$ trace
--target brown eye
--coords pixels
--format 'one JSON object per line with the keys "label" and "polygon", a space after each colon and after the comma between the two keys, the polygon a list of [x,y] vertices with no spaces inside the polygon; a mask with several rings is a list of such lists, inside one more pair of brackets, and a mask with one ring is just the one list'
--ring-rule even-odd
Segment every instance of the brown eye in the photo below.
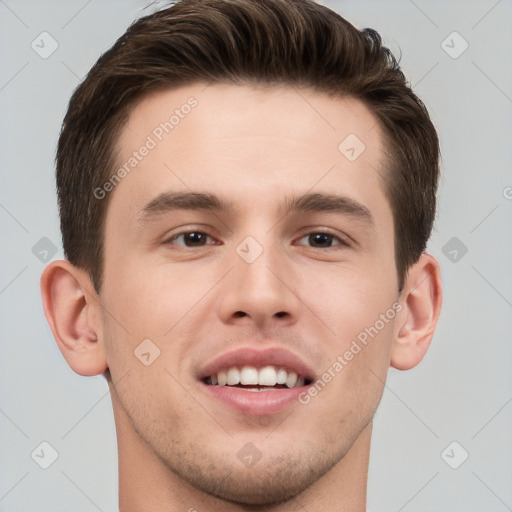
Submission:
{"label": "brown eye", "polygon": [[316,247],[331,247],[333,244],[333,236],[329,234],[325,233],[315,233],[308,235],[308,242],[311,246]]}
{"label": "brown eye", "polygon": [[197,231],[191,231],[178,234],[169,239],[168,243],[174,243],[188,247],[200,247],[212,242],[210,236],[205,233]]}
{"label": "brown eye", "polygon": [[313,232],[304,236],[299,239],[299,245],[307,245],[314,248],[329,248],[335,246],[344,246],[349,245],[335,235],[325,232]]}

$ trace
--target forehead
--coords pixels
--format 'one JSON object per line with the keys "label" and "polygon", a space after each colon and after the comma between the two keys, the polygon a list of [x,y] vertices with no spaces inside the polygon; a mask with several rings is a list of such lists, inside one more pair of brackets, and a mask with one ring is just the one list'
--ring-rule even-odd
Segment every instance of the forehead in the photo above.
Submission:
{"label": "forehead", "polygon": [[169,190],[208,192],[240,201],[239,208],[248,207],[256,201],[263,207],[265,201],[274,202],[280,198],[307,192],[342,192],[358,202],[369,203],[383,201],[383,148],[380,128],[375,117],[361,101],[346,97],[331,97],[321,93],[289,86],[271,87],[225,84],[195,84],[190,86],[152,93],[137,104],[120,134],[117,146],[117,166],[114,173],[122,169],[122,178],[117,180],[111,201],[114,207],[123,205],[137,211],[161,192]]}

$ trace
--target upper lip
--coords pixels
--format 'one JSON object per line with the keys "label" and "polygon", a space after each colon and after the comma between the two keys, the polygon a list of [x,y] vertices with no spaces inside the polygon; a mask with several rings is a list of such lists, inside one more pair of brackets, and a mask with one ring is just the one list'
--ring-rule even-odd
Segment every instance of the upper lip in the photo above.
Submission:
{"label": "upper lip", "polygon": [[297,355],[287,349],[280,347],[271,347],[262,349],[258,349],[252,346],[245,346],[226,352],[215,357],[210,361],[200,370],[199,379],[204,379],[210,376],[217,374],[222,370],[226,370],[233,367],[251,366],[259,368],[266,366],[274,366],[291,370],[296,372],[298,376],[313,380],[314,376],[313,370]]}

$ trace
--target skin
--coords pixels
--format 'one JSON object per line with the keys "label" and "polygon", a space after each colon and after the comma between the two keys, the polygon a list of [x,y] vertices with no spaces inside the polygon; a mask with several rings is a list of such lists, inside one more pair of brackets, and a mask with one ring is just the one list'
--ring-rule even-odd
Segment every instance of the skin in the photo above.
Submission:
{"label": "skin", "polygon": [[[383,137],[375,117],[358,99],[332,98],[316,92],[285,87],[218,84],[198,84],[151,94],[136,105],[118,141],[120,166],[146,139],[149,134],[192,96],[199,104],[111,192],[105,227],[104,279],[100,295],[95,293],[88,274],[64,260],[51,262],[42,276],[44,310],[61,351],[73,370],[84,376],[108,372],[119,447],[120,508],[123,512],[184,510],[237,511],[365,510],[367,473],[373,416],[381,398],[388,366],[407,370],[421,361],[431,341],[441,307],[441,287],[438,261],[426,253],[410,268],[402,292],[398,291],[392,211],[384,193]],[[371,326],[395,303],[402,309],[308,404],[294,403],[279,413],[247,416],[221,405],[203,391],[196,377],[201,367],[217,355],[240,346],[279,346],[299,355],[320,377],[367,327]],[[232,210],[175,209],[144,217],[143,208],[163,192],[192,192],[212,193],[233,204]],[[285,211],[284,199],[309,193],[340,195],[368,209],[373,221],[338,211]],[[337,148],[349,134],[355,134],[367,147],[355,161],[349,161]],[[146,367],[134,355],[135,348],[148,337],[160,349],[160,356]],[[235,249],[250,235],[264,251],[253,263],[246,263]],[[251,468],[242,464],[236,454],[251,442],[262,456]],[[209,235],[204,244],[188,247],[183,233],[200,232]],[[327,243],[319,246],[306,235],[328,231]]]}

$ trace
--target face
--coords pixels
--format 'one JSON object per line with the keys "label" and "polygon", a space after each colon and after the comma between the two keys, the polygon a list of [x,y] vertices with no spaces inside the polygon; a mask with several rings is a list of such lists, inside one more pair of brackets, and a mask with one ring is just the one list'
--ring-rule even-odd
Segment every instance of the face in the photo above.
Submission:
{"label": "face", "polygon": [[238,503],[271,503],[295,496],[338,465],[370,422],[380,399],[396,325],[398,291],[392,213],[384,192],[382,135],[373,115],[361,102],[290,88],[199,84],[148,96],[133,111],[119,138],[119,182],[112,191],[106,219],[104,277],[100,298],[103,308],[103,334],[109,369],[116,388],[114,399],[116,419],[124,417],[124,430],[134,432],[170,470],[198,489]]}

